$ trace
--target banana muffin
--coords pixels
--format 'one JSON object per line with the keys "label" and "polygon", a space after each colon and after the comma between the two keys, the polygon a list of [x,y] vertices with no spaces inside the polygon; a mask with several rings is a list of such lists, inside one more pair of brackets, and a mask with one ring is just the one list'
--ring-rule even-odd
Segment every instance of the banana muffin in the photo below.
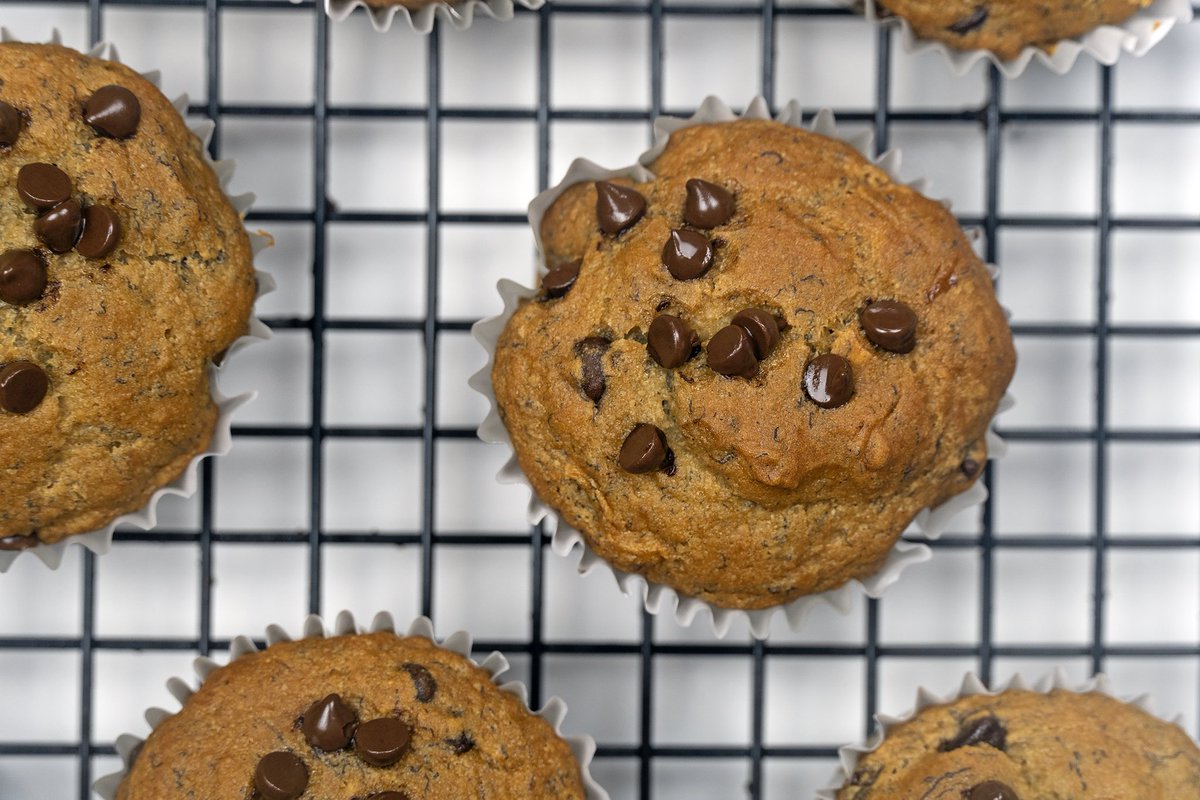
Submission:
{"label": "banana muffin", "polygon": [[210,392],[208,366],[247,330],[256,288],[249,237],[203,154],[202,145],[161,91],[129,68],[55,45],[2,43],[0,51],[0,279],[0,548],[20,549],[103,528],[116,517],[143,507],[154,491],[175,479],[208,444],[219,412]]}
{"label": "banana muffin", "polygon": [[841,800],[1124,800],[1170,800],[1200,796],[1200,748],[1179,728],[1156,718],[1136,707],[1097,692],[1079,694],[1058,689],[1048,694],[1014,689],[995,696],[975,695],[922,710],[911,720],[888,731],[880,748],[861,757],[853,774],[836,796]]}
{"label": "banana muffin", "polygon": [[117,800],[161,800],[168,797],[274,800],[357,798],[361,800],[514,800],[582,800],[585,796],[580,767],[567,744],[545,720],[531,713],[518,697],[497,687],[487,672],[456,653],[438,647],[424,637],[379,633],[285,641],[237,659],[210,674],[177,714],[164,719],[145,741],[116,793]]}

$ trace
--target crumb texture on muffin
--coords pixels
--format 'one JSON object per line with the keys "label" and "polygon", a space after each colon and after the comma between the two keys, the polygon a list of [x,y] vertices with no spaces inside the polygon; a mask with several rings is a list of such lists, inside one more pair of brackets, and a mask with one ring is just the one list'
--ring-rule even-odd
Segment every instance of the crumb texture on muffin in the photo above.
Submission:
{"label": "crumb texture on muffin", "polygon": [[248,234],[202,155],[202,145],[157,88],[127,67],[54,45],[0,43],[0,287],[0,365],[32,363],[44,378],[43,392],[31,394],[28,376],[13,389],[0,378],[0,546],[21,546],[102,528],[115,517],[142,508],[155,490],[175,479],[208,444],[218,412],[210,393],[207,365],[247,330],[256,287]]}
{"label": "crumb texture on muffin", "polygon": [[996,696],[977,695],[922,710],[910,721],[890,730],[879,749],[862,757],[854,773],[838,793],[839,800],[1127,800],[1171,800],[1200,796],[1200,750],[1184,731],[1133,706],[1100,693],[1074,693],[1058,689],[1048,694],[1012,689]]}
{"label": "crumb texture on muffin", "polygon": [[214,671],[178,713],[163,721],[146,740],[117,793],[118,800],[161,800],[168,797],[201,800],[257,799],[263,796],[343,799],[506,800],[583,800],[581,771],[568,746],[543,719],[532,714],[517,697],[496,687],[486,672],[458,654],[436,647],[428,639],[380,633],[281,642]]}

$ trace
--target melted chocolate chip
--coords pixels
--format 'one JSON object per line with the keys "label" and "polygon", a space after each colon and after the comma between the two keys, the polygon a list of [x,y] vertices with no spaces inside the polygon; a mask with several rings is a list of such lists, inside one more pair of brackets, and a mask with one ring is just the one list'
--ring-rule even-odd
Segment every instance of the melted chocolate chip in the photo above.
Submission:
{"label": "melted chocolate chip", "polygon": [[576,343],[575,348],[575,354],[581,359],[582,371],[581,388],[585,396],[595,404],[599,404],[606,390],[606,379],[603,367],[603,357],[611,345],[610,340],[600,337],[588,337]]}
{"label": "melted chocolate chip", "polygon": [[35,302],[41,298],[47,283],[47,276],[45,263],[35,250],[10,250],[0,255],[0,300],[13,305],[22,305]]}
{"label": "melted chocolate chip", "polygon": [[618,463],[625,471],[636,474],[643,474],[652,472],[667,464],[669,451],[663,432],[654,425],[641,422],[625,438],[618,457]]}
{"label": "melted chocolate chip", "polygon": [[13,535],[0,537],[0,551],[18,551],[28,549],[37,546],[40,542],[35,534],[27,534],[25,535]]}
{"label": "melted chocolate chip", "polygon": [[876,346],[887,351],[903,354],[911,352],[915,346],[916,338],[917,317],[911,308],[905,304],[894,300],[878,300],[870,303],[861,310],[859,318],[861,326],[867,338]]}
{"label": "melted chocolate chip", "polygon": [[336,694],[331,694],[314,703],[304,712],[302,728],[306,741],[312,746],[320,750],[329,752],[343,749],[349,744],[357,723],[357,714]]}
{"label": "melted chocolate chip", "polygon": [[674,315],[659,315],[652,321],[648,332],[647,349],[652,359],[661,366],[670,369],[681,366],[695,355],[699,346],[699,338],[695,331],[683,320]]}
{"label": "melted chocolate chip", "polygon": [[602,231],[610,235],[616,235],[634,225],[643,215],[646,209],[646,200],[641,194],[632,188],[605,181],[596,181],[595,186],[597,193],[597,203],[596,208],[597,220]]}
{"label": "melted chocolate chip", "polygon": [[964,35],[982,26],[987,20],[989,16],[989,12],[986,6],[980,5],[971,14],[947,26],[947,30],[958,35]]}
{"label": "melted chocolate chip", "polygon": [[804,386],[806,394],[814,403],[823,408],[836,408],[846,403],[853,394],[853,382],[851,366],[848,360],[836,354],[822,354],[809,362],[804,371]]}
{"label": "melted chocolate chip", "polygon": [[84,104],[83,115],[85,122],[101,135],[117,139],[127,139],[136,132],[140,119],[141,112],[140,103],[135,95],[128,89],[115,85],[108,85],[96,90]]}
{"label": "melted chocolate chip", "polygon": [[383,792],[375,793],[366,798],[366,800],[409,800],[409,796],[402,792],[396,791],[387,791]]}
{"label": "melted chocolate chip", "polygon": [[84,213],[82,234],[75,246],[76,250],[86,258],[95,259],[105,258],[116,248],[121,236],[121,227],[119,219],[112,209],[103,205],[91,205]]}
{"label": "melted chocolate chip", "polygon": [[72,184],[70,178],[56,166],[44,163],[34,162],[20,167],[17,178],[17,186],[18,194],[27,205],[39,211],[51,208],[68,199],[72,191]]}
{"label": "melted chocolate chip", "polygon": [[701,277],[711,268],[714,260],[713,248],[706,236],[697,231],[684,228],[672,231],[662,251],[662,262],[673,277],[679,280],[689,280]]}
{"label": "melted chocolate chip", "polygon": [[687,198],[685,204],[683,218],[687,224],[698,228],[709,229],[725,223],[733,216],[735,208],[734,198],[731,193],[719,185],[703,180],[694,178],[686,182]]}
{"label": "melted chocolate chip", "polygon": [[1015,791],[1007,785],[998,781],[987,781],[971,788],[966,794],[966,800],[1020,800]]}
{"label": "melted chocolate chip", "polygon": [[982,744],[987,745],[1004,752],[1006,748],[1006,729],[1002,722],[996,717],[990,714],[964,722],[956,736],[951,739],[943,741],[939,746],[939,750],[945,752],[956,750],[962,747],[972,746]]}
{"label": "melted chocolate chip", "polygon": [[776,318],[767,311],[757,308],[748,308],[738,313],[733,319],[731,323],[744,329],[750,335],[754,345],[755,356],[761,360],[769,356],[776,346],[780,335],[780,329]]}
{"label": "melted chocolate chip", "polygon": [[731,377],[754,378],[759,370],[759,361],[755,353],[754,340],[744,327],[737,325],[729,325],[717,332],[710,340],[707,346],[707,362],[712,369],[720,374]]}
{"label": "melted chocolate chip", "polygon": [[37,365],[26,361],[16,361],[0,369],[0,407],[9,412],[19,414],[29,413],[39,406],[43,400],[48,389],[48,379],[44,371]]}
{"label": "melted chocolate chip", "polygon": [[421,703],[429,703],[434,697],[437,691],[438,685],[436,680],[426,667],[415,663],[405,663],[402,667],[409,675],[413,683],[415,692],[415,699]]}
{"label": "melted chocolate chip", "polygon": [[68,252],[80,238],[83,225],[82,207],[77,199],[69,198],[51,209],[34,222],[34,233],[52,252],[60,254]]}
{"label": "melted chocolate chip", "polygon": [[578,277],[581,267],[582,260],[578,260],[558,265],[552,268],[542,277],[541,286],[547,297],[552,298],[559,298],[566,294],[574,284]]}
{"label": "melted chocolate chip", "polygon": [[255,771],[254,786],[265,800],[297,800],[307,788],[309,778],[307,769],[301,760],[291,753],[279,751],[268,754],[260,760]]}
{"label": "melted chocolate chip", "polygon": [[9,147],[15,144],[19,137],[22,129],[22,119],[19,111],[7,103],[0,101],[0,146]]}
{"label": "melted chocolate chip", "polygon": [[372,720],[360,725],[354,736],[354,749],[360,758],[373,766],[386,767],[395,763],[408,751],[411,740],[411,728],[405,723],[396,717],[386,717]]}
{"label": "melted chocolate chip", "polygon": [[456,755],[462,755],[474,749],[475,745],[474,739],[465,730],[456,736],[446,740],[446,743]]}
{"label": "melted chocolate chip", "polygon": [[966,478],[971,479],[975,477],[980,472],[980,466],[979,462],[971,458],[967,458],[962,461],[960,467],[961,471]]}

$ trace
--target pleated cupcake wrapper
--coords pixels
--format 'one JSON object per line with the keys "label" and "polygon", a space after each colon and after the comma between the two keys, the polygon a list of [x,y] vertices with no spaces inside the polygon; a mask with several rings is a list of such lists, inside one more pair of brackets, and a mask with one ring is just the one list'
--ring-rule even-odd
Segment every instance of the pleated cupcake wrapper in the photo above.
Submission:
{"label": "pleated cupcake wrapper", "polygon": [[[331,631],[321,616],[311,614],[304,622],[301,638],[354,635],[365,633],[390,632],[401,636],[425,638],[436,646],[464,657],[485,671],[500,690],[515,695],[529,712],[545,720],[559,737],[567,742],[579,766],[587,800],[610,800],[609,795],[590,774],[590,768],[596,749],[595,741],[589,735],[567,736],[560,730],[568,712],[567,704],[557,696],[549,699],[540,710],[530,707],[527,687],[519,681],[500,682],[511,665],[502,653],[494,651],[480,662],[472,658],[472,637],[467,631],[458,631],[440,641],[436,638],[432,622],[426,617],[419,617],[412,621],[405,633],[398,633],[393,616],[387,612],[376,613],[368,628],[360,628],[351,612],[343,611],[336,616]],[[145,739],[131,734],[123,734],[116,739],[115,746],[123,765],[121,770],[98,779],[92,787],[103,800],[114,800],[118,787],[133,763]],[[196,691],[188,681],[174,676],[165,685],[182,707]],[[229,662],[260,650],[250,637],[238,636],[231,641]],[[206,656],[193,661],[197,690],[211,674],[222,666]],[[266,647],[294,640],[283,627],[273,624],[265,629]],[[145,718],[153,731],[174,713],[153,707],[145,711]]]}
{"label": "pleated cupcake wrapper", "polygon": [[[624,594],[638,596],[649,613],[671,615],[679,625],[689,626],[702,613],[709,617],[715,636],[724,637],[737,619],[745,619],[754,638],[767,638],[773,617],[782,613],[793,631],[800,631],[811,611],[825,603],[847,614],[859,593],[877,599],[909,566],[929,560],[933,553],[927,545],[899,540],[877,573],[826,592],[803,596],[785,604],[755,611],[717,606],[608,564],[587,543],[585,537],[538,497],[520,467],[508,433],[500,417],[491,380],[498,338],[520,303],[537,295],[537,290],[504,278],[496,286],[504,305],[502,313],[474,324],[472,334],[488,353],[488,363],[468,380],[470,386],[489,400],[490,410],[476,432],[481,440],[509,447],[509,458],[497,475],[498,482],[524,485],[531,493],[526,515],[532,525],[544,520],[552,534],[552,550],[566,558],[577,548],[581,553],[576,569],[583,576],[597,569],[609,571]],[[624,177],[640,183],[655,178],[648,167],[665,149],[670,134],[680,129],[705,123],[730,122],[739,119],[771,119],[769,108],[761,96],[753,99],[740,117],[720,99],[709,96],[690,119],[662,117],[654,121],[654,145],[631,166],[619,169],[605,169],[586,159],[574,160],[560,184],[538,195],[529,205],[529,219],[541,251],[540,225],[545,212],[566,188],[581,182]],[[988,495],[984,486],[980,482],[936,507],[923,509],[913,521],[923,536],[936,539],[959,512],[982,503]],[[839,135],[833,113],[826,108],[817,113],[810,128],[820,135],[845,141],[899,182],[900,152],[892,149],[876,158],[871,157],[872,134]],[[774,119],[793,127],[802,127],[801,107],[793,100]],[[1004,444],[989,426],[987,439],[990,460],[1004,455]],[[1007,395],[999,405],[997,415],[1011,407],[1013,400]],[[924,192],[925,180],[906,183],[919,192]]]}
{"label": "pleated cupcake wrapper", "polygon": [[956,75],[965,75],[977,62],[988,61],[996,66],[1009,79],[1018,78],[1035,59],[1057,74],[1063,75],[1070,71],[1081,55],[1086,53],[1103,65],[1114,65],[1124,52],[1141,57],[1166,36],[1175,24],[1190,22],[1193,16],[1190,0],[1158,0],[1118,25],[1103,25],[1079,37],[1061,40],[1050,51],[1034,46],[1027,46],[1012,60],[1003,60],[987,49],[957,50],[939,41],[919,38],[908,21],[881,8],[875,0],[857,0],[849,4],[865,13],[868,20],[880,26],[899,26],[901,45],[905,53],[941,52]]}
{"label": "pleated cupcake wrapper", "polygon": [[[397,5],[382,7],[371,6],[362,0],[325,0],[326,14],[335,21],[343,21],[358,7],[365,9],[373,27],[381,33],[389,30],[395,17],[399,16],[415,33],[430,33],[437,18],[459,30],[464,30],[470,27],[477,11],[500,21],[511,20],[514,15],[514,0],[455,0],[451,2],[437,2],[415,9]],[[540,8],[546,0],[515,0],[521,5],[530,9]]]}
{"label": "pleated cupcake wrapper", "polygon": [[[22,553],[33,554],[51,569],[57,569],[69,545],[78,544],[97,554],[105,554],[110,549],[114,533],[118,526],[129,525],[148,530],[156,525],[156,507],[160,499],[168,494],[191,498],[198,488],[198,466],[203,459],[227,454],[232,446],[231,423],[234,412],[257,395],[253,392],[235,396],[223,395],[218,386],[218,377],[233,355],[249,344],[270,339],[270,331],[264,323],[252,316],[247,334],[231,344],[219,365],[208,364],[211,394],[220,411],[208,447],[192,460],[180,476],[154,492],[142,509],[119,516],[102,529],[68,536],[52,544],[41,544],[25,550],[8,551],[0,549],[0,573],[6,572]],[[244,216],[254,201],[253,193],[230,195],[227,188],[237,166],[233,160],[211,161],[205,148],[205,159],[218,177],[222,189],[236,210]],[[211,119],[188,123],[188,128],[207,146],[215,126]],[[90,57],[119,62],[116,46],[101,42],[86,53]],[[269,274],[257,271],[257,299],[275,289],[275,282]],[[259,233],[249,232],[252,249],[256,255],[270,243],[269,237]],[[186,122],[188,98],[184,94],[171,102]],[[161,73],[155,69],[141,75],[161,90]],[[0,28],[0,42],[19,41],[7,28]],[[61,35],[57,29],[52,32],[50,44],[62,45]]]}
{"label": "pleated cupcake wrapper", "polygon": [[[1062,668],[1056,668],[1053,672],[1032,683],[1019,673],[994,689],[990,689],[972,672],[965,675],[958,690],[945,695],[939,695],[924,686],[917,689],[914,708],[899,716],[875,714],[876,729],[863,743],[839,747],[839,766],[830,784],[817,793],[818,800],[836,800],[838,791],[853,774],[860,759],[880,747],[891,730],[913,719],[920,712],[930,707],[952,703],[962,698],[979,695],[996,696],[1010,690],[1026,690],[1046,694],[1058,690],[1082,694],[1097,692],[1134,706],[1153,715],[1149,705],[1149,695],[1144,694],[1131,698],[1123,698],[1116,694],[1108,677],[1100,673],[1083,682],[1072,681]],[[1171,723],[1183,728],[1183,716],[1174,717]]]}

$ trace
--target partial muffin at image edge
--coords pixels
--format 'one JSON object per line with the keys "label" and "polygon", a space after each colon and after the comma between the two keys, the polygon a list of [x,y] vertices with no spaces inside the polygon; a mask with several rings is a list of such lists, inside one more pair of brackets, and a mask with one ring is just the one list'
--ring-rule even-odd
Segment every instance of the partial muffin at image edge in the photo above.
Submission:
{"label": "partial muffin at image edge", "polygon": [[156,491],[177,478],[209,443],[219,413],[209,381],[209,365],[248,330],[257,285],[249,236],[203,153],[203,146],[165,96],[151,83],[127,67],[57,45],[0,43],[0,185],[9,197],[0,207],[0,464],[5,478],[0,493],[0,548],[21,549],[100,529],[119,516],[142,508]]}
{"label": "partial muffin at image edge", "polygon": [[877,572],[899,535],[917,513],[965,490],[978,478],[986,457],[986,430],[1013,372],[1012,339],[987,272],[946,208],[897,183],[842,142],[776,122],[745,120],[691,126],[672,133],[664,151],[647,167],[657,177],[639,185],[623,179],[576,184],[564,190],[542,216],[540,231],[546,267],[540,294],[517,308],[499,337],[491,377],[498,409],[522,469],[539,497],[560,514],[609,563],[719,607],[767,609]]}

